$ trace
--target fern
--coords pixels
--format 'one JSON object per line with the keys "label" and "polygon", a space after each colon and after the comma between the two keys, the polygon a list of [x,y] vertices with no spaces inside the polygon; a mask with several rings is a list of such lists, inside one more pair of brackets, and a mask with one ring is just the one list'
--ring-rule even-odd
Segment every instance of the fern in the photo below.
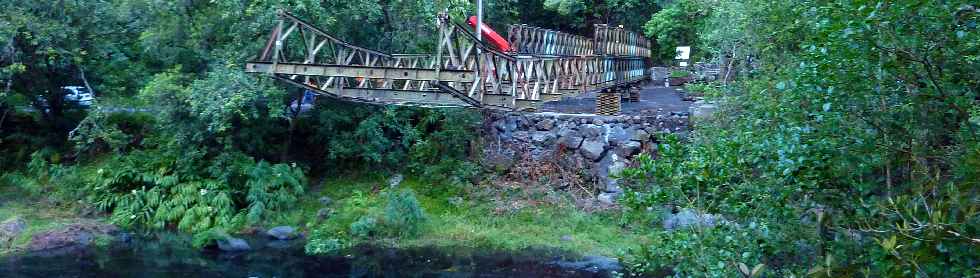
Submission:
{"label": "fern", "polygon": [[[101,209],[111,213],[110,220],[119,225],[136,228],[159,229],[171,227],[178,230],[197,234],[220,228],[229,228],[248,223],[258,223],[272,213],[288,208],[303,191],[305,180],[303,172],[298,168],[284,164],[273,164],[263,161],[256,163],[245,155],[228,155],[216,160],[207,172],[181,170],[187,162],[177,161],[174,156],[146,151],[137,151],[127,155],[118,157],[104,163],[87,187],[89,199]],[[216,165],[232,166],[234,170],[214,175],[209,175],[220,172],[212,171]]]}
{"label": "fern", "polygon": [[275,212],[284,210],[297,201],[297,196],[303,193],[303,183],[305,183],[305,177],[299,169],[285,164],[279,164],[271,165],[265,161],[261,161],[247,172],[248,178],[246,185],[248,190],[246,199],[249,203],[248,222],[253,223],[259,222],[262,216],[270,212]]}

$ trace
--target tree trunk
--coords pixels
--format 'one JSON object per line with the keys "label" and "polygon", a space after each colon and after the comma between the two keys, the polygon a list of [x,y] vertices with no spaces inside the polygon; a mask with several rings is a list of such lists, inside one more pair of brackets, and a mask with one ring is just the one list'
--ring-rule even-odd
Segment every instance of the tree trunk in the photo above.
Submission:
{"label": "tree trunk", "polygon": [[[7,104],[6,100],[4,99],[0,104],[0,130],[2,130],[2,127],[6,117],[10,109]],[[12,86],[12,78],[6,80],[6,83],[4,88],[3,95],[5,97],[8,95]]]}
{"label": "tree trunk", "polygon": [[86,77],[84,69],[82,66],[77,66],[79,71],[80,77],[80,78],[83,82],[83,84],[86,88],[93,96],[93,97],[96,96],[96,92],[94,90],[90,85]]}
{"label": "tree trunk", "polygon": [[728,60],[728,64],[726,67],[725,74],[723,82],[723,84],[727,86],[728,85],[731,74],[730,73],[732,70],[734,66],[734,62],[736,57],[735,53],[736,51],[736,46],[733,45],[733,46],[730,57]]}
{"label": "tree trunk", "polygon": [[287,137],[283,145],[283,149],[280,158],[280,163],[287,161],[289,153],[295,127],[295,118],[288,119],[289,126],[287,132]]}
{"label": "tree trunk", "polygon": [[4,104],[0,104],[0,111],[2,111],[2,113],[0,113],[0,131],[2,131],[3,124],[7,115],[9,111],[9,110],[5,103]]}
{"label": "tree trunk", "polygon": [[296,120],[297,120],[302,109],[302,106],[305,95],[305,90],[302,95],[296,100],[296,109],[292,109],[292,104],[287,104],[287,108],[290,113],[288,120],[289,126],[287,132],[287,137],[283,145],[283,149],[280,157],[280,161],[283,162],[287,161],[296,124]]}

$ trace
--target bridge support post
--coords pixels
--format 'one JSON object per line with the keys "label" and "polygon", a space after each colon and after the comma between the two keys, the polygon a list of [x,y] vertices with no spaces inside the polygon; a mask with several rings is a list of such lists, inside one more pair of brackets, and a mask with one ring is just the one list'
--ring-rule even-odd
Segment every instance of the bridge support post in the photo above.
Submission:
{"label": "bridge support post", "polygon": [[613,116],[618,115],[621,110],[621,95],[615,87],[608,89],[604,90],[599,93],[596,99],[596,114],[600,115]]}

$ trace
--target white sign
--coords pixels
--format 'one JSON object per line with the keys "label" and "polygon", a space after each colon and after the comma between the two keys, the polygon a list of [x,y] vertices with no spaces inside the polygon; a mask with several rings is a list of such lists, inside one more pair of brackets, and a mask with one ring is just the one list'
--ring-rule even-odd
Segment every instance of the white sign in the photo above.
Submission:
{"label": "white sign", "polygon": [[680,47],[676,47],[676,51],[677,55],[676,55],[675,59],[680,60],[690,60],[691,48],[690,46],[678,46]]}

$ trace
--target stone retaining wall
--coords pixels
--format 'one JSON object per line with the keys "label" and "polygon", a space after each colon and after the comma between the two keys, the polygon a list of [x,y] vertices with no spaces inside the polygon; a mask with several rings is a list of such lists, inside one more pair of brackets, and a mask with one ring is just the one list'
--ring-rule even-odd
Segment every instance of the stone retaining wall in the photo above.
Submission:
{"label": "stone retaining wall", "polygon": [[628,166],[634,156],[643,152],[653,152],[656,148],[658,135],[665,133],[676,133],[682,137],[686,136],[688,121],[688,113],[670,113],[660,111],[645,113],[641,115],[617,116],[547,113],[492,113],[486,116],[485,123],[483,157],[481,163],[487,168],[506,172],[511,170],[519,159],[531,160],[530,165],[555,163],[559,169],[578,173],[587,184],[593,185],[600,191],[600,201],[610,204],[621,191],[616,179],[610,177]]}

